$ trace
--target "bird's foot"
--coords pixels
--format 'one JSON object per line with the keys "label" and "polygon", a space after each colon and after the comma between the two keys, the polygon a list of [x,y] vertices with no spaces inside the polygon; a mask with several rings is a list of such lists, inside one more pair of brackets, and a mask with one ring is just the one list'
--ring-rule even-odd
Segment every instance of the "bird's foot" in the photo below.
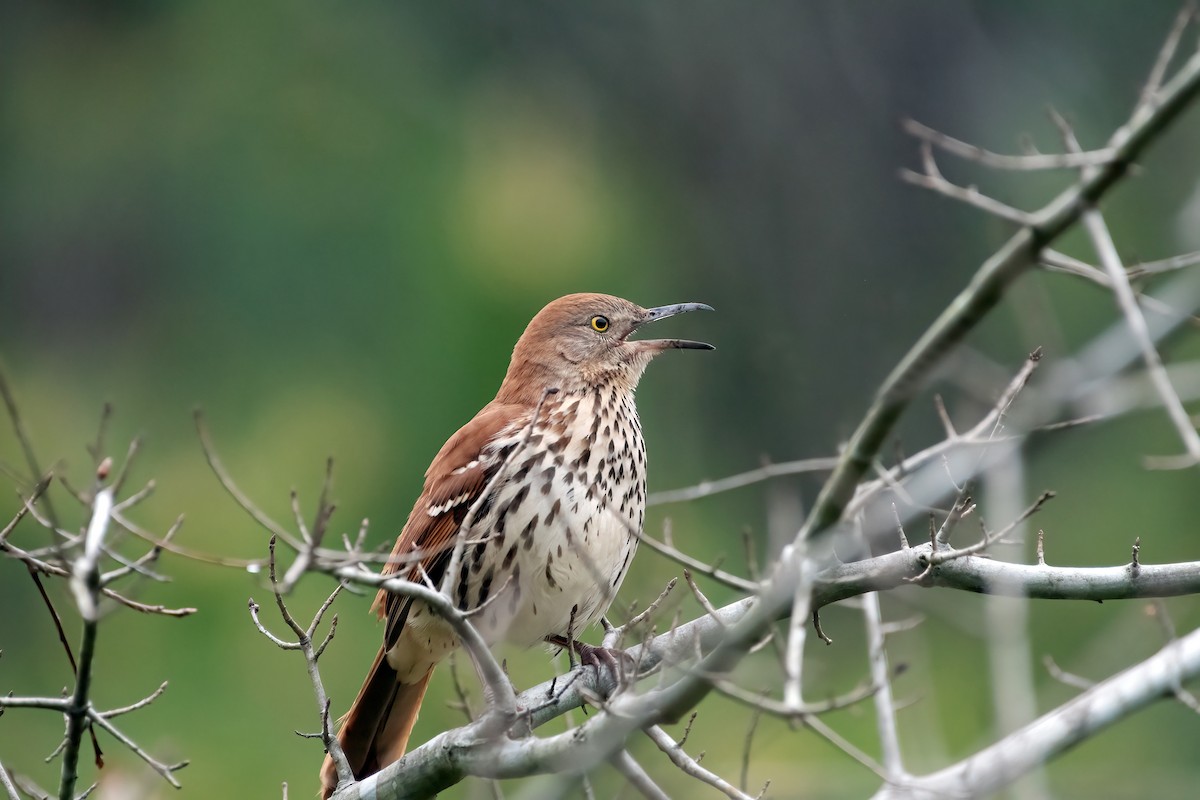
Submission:
{"label": "bird's foot", "polygon": [[632,657],[625,650],[590,645],[580,642],[575,642],[574,646],[582,665],[594,667],[598,670],[603,667],[617,676],[620,683],[624,683],[626,677],[632,674],[635,665]]}
{"label": "bird's foot", "polygon": [[591,645],[586,643],[560,636],[550,636],[545,639],[548,643],[567,648],[571,652],[578,655],[580,665],[593,667],[599,672],[604,669],[612,676],[619,688],[625,686],[631,680],[636,668],[633,658],[624,650]]}

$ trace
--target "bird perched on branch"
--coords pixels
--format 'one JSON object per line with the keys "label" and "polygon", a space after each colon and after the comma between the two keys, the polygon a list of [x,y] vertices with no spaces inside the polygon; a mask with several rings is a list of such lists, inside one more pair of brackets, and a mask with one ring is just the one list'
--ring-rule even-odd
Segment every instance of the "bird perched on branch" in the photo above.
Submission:
{"label": "bird perched on branch", "polygon": [[[629,338],[646,323],[710,306],[693,302],[647,309],[620,298],[599,294],[572,294],[551,302],[533,318],[514,348],[510,366],[495,398],[446,442],[426,472],[424,486],[384,570],[420,582],[427,576],[462,611],[477,610],[471,620],[489,643],[506,641],[527,647],[545,641],[572,648],[586,664],[611,660],[612,654],[576,641],[575,634],[598,620],[611,604],[630,564],[644,520],[646,493],[646,453],[633,394],[646,365],[658,354],[671,349],[713,350],[710,344],[679,339],[643,340]],[[382,591],[374,604],[387,623],[383,644],[337,735],[356,779],[362,779],[403,756],[434,666],[459,645],[451,627],[421,601]],[[331,797],[338,783],[335,765],[327,755],[321,771],[323,798]]]}

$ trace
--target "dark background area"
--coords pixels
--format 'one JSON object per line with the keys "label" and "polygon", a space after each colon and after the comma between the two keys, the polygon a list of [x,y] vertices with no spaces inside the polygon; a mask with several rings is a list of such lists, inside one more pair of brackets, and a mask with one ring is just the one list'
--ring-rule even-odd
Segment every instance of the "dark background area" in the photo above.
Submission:
{"label": "dark background area", "polygon": [[[679,335],[715,342],[715,354],[672,354],[651,367],[638,394],[656,491],[781,460],[831,454],[857,423],[879,381],[1008,232],[1005,225],[899,182],[897,171],[918,161],[898,122],[908,116],[988,148],[1018,153],[1022,134],[1048,152],[1059,146],[1045,104],[1071,117],[1085,146],[1097,146],[1127,117],[1177,7],[1175,3],[628,3],[297,4],[9,3],[0,15],[0,350],[41,456],[84,484],[101,404],[114,403],[113,455],[136,433],[146,437],[134,479],[158,484],[136,518],[158,531],[185,512],[181,544],[209,553],[258,558],[267,540],[211,477],[192,427],[192,408],[204,407],[225,463],[260,506],[285,520],[292,486],[312,509],[327,455],[336,457],[337,532],[370,517],[372,543],[393,539],[419,491],[422,471],[445,438],[493,395],[522,326],[547,300],[572,291],[608,291],[646,305],[703,300],[719,311],[663,323]],[[245,613],[247,595],[268,599],[259,577],[166,557],[172,585],[142,587],[145,600],[200,608],[182,622],[115,613],[101,631],[96,703],[125,705],[169,678],[168,694],[124,724],[151,751],[193,761],[180,776],[186,797],[272,797],[286,779],[297,797],[314,788],[320,745],[291,734],[318,726],[302,662],[258,636]],[[1148,561],[1196,559],[1194,474],[1142,472],[1140,454],[1177,451],[1164,415],[1152,413],[1094,430],[1068,432],[1039,450],[1029,472],[1031,492],[1053,487],[1061,496],[1040,518],[1058,564],[1120,564],[1138,533]],[[904,748],[912,770],[932,770],[994,738],[981,599],[912,589],[884,601],[889,619],[921,610],[933,619],[895,641]],[[1049,769],[1059,796],[1188,797],[1197,781],[1194,714],[1165,703],[1079,748]],[[1119,246],[1131,262],[1200,247],[1200,119],[1190,111],[1105,205]],[[1059,359],[1114,322],[1111,299],[1092,285],[1041,273],[1026,278],[969,344],[1002,368],[972,392],[986,398],[1037,344]],[[1158,648],[1162,635],[1140,604],[1035,604],[1031,612],[1035,656],[1050,652],[1065,668],[1099,679]],[[652,512],[650,533],[669,515],[681,547],[741,569],[741,531],[769,540],[767,505],[797,508],[812,502],[820,479],[806,476]],[[46,612],[20,564],[0,562],[0,691],[56,694],[71,678]],[[751,785],[771,777],[773,797],[862,797],[878,779],[810,734],[764,719],[757,734]],[[322,664],[336,714],[347,707],[381,636],[362,597],[343,597],[339,635]],[[852,687],[865,673],[858,612],[831,608],[824,622],[838,643],[811,651],[811,697]],[[40,765],[62,731],[51,713],[10,712],[0,719],[3,762],[52,784],[58,768]],[[690,741],[709,767],[736,780],[748,713],[718,698],[702,711]],[[1070,175],[986,175],[944,160],[945,173],[1030,209],[1052,196]],[[649,601],[679,567],[643,550],[619,602]],[[923,399],[904,420],[899,437],[910,452],[942,435],[931,404]],[[419,742],[460,719],[440,703],[450,683],[439,673],[415,735]],[[873,714],[867,706],[830,718],[847,736],[874,753]],[[518,687],[549,677],[546,654],[511,654]],[[694,790],[644,741],[634,751],[679,795]],[[111,742],[109,773],[140,781],[141,764]],[[1072,695],[1037,666],[1042,711]],[[296,609],[314,608],[329,582],[313,577],[298,591]],[[18,466],[21,457],[7,428],[0,435],[0,461]],[[1187,600],[1169,605],[1183,629],[1199,616]],[[766,662],[745,667],[746,684],[772,682]],[[1185,336],[1166,355],[1179,360],[1199,349]],[[124,796],[170,796],[152,781]],[[1086,242],[1074,235],[1063,248],[1090,260]],[[970,408],[955,386],[942,386],[954,408]],[[471,781],[446,797],[483,796]],[[617,781],[601,772],[601,795],[612,796]],[[71,522],[84,513],[58,500]]]}

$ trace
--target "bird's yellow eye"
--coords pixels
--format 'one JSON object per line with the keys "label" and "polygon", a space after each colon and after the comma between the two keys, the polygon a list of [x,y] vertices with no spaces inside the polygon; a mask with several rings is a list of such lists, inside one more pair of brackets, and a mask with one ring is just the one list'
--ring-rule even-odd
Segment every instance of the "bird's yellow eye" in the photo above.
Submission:
{"label": "bird's yellow eye", "polygon": [[593,329],[598,332],[606,332],[610,326],[608,318],[602,315],[596,315],[590,319],[590,324]]}

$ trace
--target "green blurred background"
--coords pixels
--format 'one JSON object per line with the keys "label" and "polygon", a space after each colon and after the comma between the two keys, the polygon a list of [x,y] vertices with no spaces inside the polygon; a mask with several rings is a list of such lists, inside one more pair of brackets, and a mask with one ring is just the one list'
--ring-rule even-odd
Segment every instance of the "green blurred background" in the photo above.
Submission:
{"label": "green blurred background", "polygon": [[[0,26],[0,349],[41,457],[86,485],[90,442],[104,401],[116,406],[110,450],[120,456],[132,435],[146,436],[134,481],[157,480],[157,492],[134,516],[157,531],[185,512],[181,543],[206,553],[262,557],[267,538],[223,493],[207,468],[192,426],[192,408],[205,408],[225,464],[263,509],[285,521],[292,486],[311,514],[326,456],[336,457],[337,532],[370,517],[372,544],[395,537],[440,443],[492,396],[523,324],[547,301],[570,291],[609,291],[648,305],[696,299],[719,311],[670,322],[671,330],[718,344],[715,354],[673,354],[652,367],[639,394],[655,491],[786,459],[832,453],[858,420],[879,380],[1006,233],[1005,226],[899,183],[896,170],[916,158],[897,121],[908,115],[986,147],[1013,152],[1025,132],[1045,151],[1057,146],[1043,106],[1050,101],[1074,120],[1085,146],[1096,146],[1129,114],[1176,3],[682,3],[130,3],[6,3]],[[154,753],[193,762],[180,776],[186,797],[278,797],[282,780],[301,798],[314,789],[321,747],[292,733],[318,726],[303,664],[257,635],[246,616],[246,598],[268,599],[259,577],[167,556],[161,567],[175,582],[138,587],[143,600],[200,608],[184,621],[114,613],[101,630],[96,703],[122,706],[170,679],[166,696],[122,724]],[[1061,497],[1039,517],[1055,564],[1120,564],[1139,533],[1145,560],[1196,559],[1194,473],[1143,473],[1139,455],[1178,450],[1161,413],[1047,441],[1029,466],[1030,493],[1053,487]],[[994,738],[982,599],[913,589],[884,599],[888,619],[926,613],[928,622],[893,641],[905,752],[913,771],[930,771]],[[1048,771],[1057,797],[1189,797],[1200,779],[1195,715],[1166,702],[1075,750]],[[1106,205],[1126,257],[1155,259],[1200,246],[1200,115],[1191,111]],[[1110,298],[1094,288],[1057,275],[1029,277],[969,344],[1004,368],[970,392],[943,385],[956,410],[994,390],[1036,344],[1060,359],[1114,320]],[[681,547],[741,570],[744,529],[765,549],[792,530],[820,484],[807,476],[652,512],[651,533],[669,516]],[[1032,608],[1033,649],[1088,677],[1101,678],[1158,648],[1162,635],[1141,604],[1038,604]],[[0,691],[57,694],[71,676],[45,611],[21,565],[0,562]],[[772,779],[772,797],[861,798],[878,779],[810,734],[764,719],[757,730],[750,786]],[[339,636],[322,663],[336,714],[352,699],[381,634],[362,597],[341,598]],[[853,686],[865,673],[859,612],[835,607],[824,615],[836,646],[811,650],[807,675],[811,698]],[[53,714],[15,711],[0,717],[0,760],[53,786],[57,768],[40,763],[62,733]],[[748,713],[716,698],[705,704],[689,741],[710,768],[737,780]],[[109,797],[171,796],[131,755],[109,740]],[[1030,208],[1054,194],[1063,175],[983,176],[998,196]],[[648,602],[678,567],[643,550],[620,600]],[[438,674],[415,737],[420,741],[457,722],[444,669]],[[909,452],[941,435],[931,404],[922,400],[901,426]],[[829,719],[854,742],[876,753],[871,709],[862,706]],[[634,752],[678,796],[703,793],[642,741]],[[519,686],[552,674],[545,653],[508,654]],[[315,576],[297,591],[294,608],[307,614],[331,586]],[[1041,710],[1072,695],[1035,665]],[[769,658],[748,664],[741,677],[752,688],[778,681]],[[1200,619],[1191,600],[1169,604],[1182,630]],[[1167,350],[1173,360],[1200,352],[1190,333]],[[5,425],[0,461],[23,463]],[[595,774],[600,797],[622,791],[604,769]],[[78,627],[62,585],[52,588],[73,632]],[[72,526],[84,518],[63,493],[56,503]],[[489,796],[470,780],[445,797]],[[977,174],[946,162],[948,176],[974,182]],[[42,544],[41,531],[22,526],[24,544]],[[1085,242],[1074,236],[1063,246],[1091,258]]]}

